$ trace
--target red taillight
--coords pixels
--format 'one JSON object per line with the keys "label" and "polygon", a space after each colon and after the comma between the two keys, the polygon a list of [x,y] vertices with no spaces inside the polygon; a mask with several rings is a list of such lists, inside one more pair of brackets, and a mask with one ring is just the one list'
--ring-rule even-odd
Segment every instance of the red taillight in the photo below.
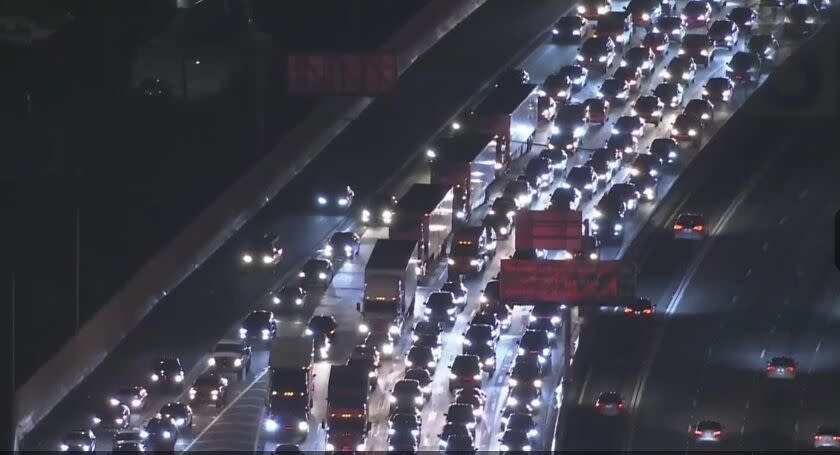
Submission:
{"label": "red taillight", "polygon": [[632,313],[634,311],[630,308],[625,308],[624,312],[630,314],[628,313]]}
{"label": "red taillight", "polygon": [[795,367],[791,366],[787,367],[786,370],[790,372],[794,372],[795,371]]}
{"label": "red taillight", "polygon": [[717,430],[719,431],[714,431],[714,436],[719,436],[721,435],[721,431]]}
{"label": "red taillight", "polygon": [[700,225],[696,225],[695,227],[694,225],[692,229],[699,232],[704,230],[704,226]]}
{"label": "red taillight", "polygon": [[695,430],[694,433],[695,435],[700,436],[704,433],[700,430]]}
{"label": "red taillight", "polygon": [[603,405],[599,402],[596,402],[595,405],[596,408],[601,408],[602,406]]}
{"label": "red taillight", "polygon": [[775,366],[769,365],[768,364],[767,371],[773,371],[777,368],[773,367]]}
{"label": "red taillight", "polygon": [[644,309],[643,312],[645,314],[651,314],[652,312],[652,310],[650,309]]}
{"label": "red taillight", "polygon": [[821,437],[820,435],[815,435],[814,438],[815,440],[819,440]]}
{"label": "red taillight", "polygon": [[681,224],[675,224],[673,228],[675,230],[680,230],[684,229],[684,226]]}
{"label": "red taillight", "polygon": [[618,403],[618,407],[619,409],[623,409],[624,408],[624,404],[622,403]]}

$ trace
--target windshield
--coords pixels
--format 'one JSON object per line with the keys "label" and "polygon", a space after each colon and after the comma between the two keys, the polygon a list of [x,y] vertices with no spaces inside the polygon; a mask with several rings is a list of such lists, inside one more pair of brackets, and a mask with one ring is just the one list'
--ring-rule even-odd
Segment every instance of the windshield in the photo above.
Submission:
{"label": "windshield", "polygon": [[690,15],[702,14],[706,12],[706,2],[702,1],[689,1],[684,8],[685,14],[692,14]]}
{"label": "windshield", "polygon": [[547,344],[547,336],[544,332],[540,331],[526,331],[523,335],[521,341],[521,345],[528,347],[540,347]]}
{"label": "windshield", "polygon": [[394,394],[420,394],[419,385],[416,381],[406,380],[396,382],[394,389]]}
{"label": "windshield", "polygon": [[581,122],[584,116],[585,109],[584,105],[576,104],[574,105],[567,105],[559,110],[556,119],[557,123],[570,123]]}
{"label": "windshield", "polygon": [[494,280],[487,283],[484,290],[484,294],[489,297],[498,297],[500,292],[500,285],[499,281]]}
{"label": "windshield", "polygon": [[609,78],[604,81],[601,88],[605,92],[612,92],[622,90],[624,86],[624,81],[617,79],[613,78]]}
{"label": "windshield", "polygon": [[569,173],[567,177],[568,181],[579,182],[584,182],[590,180],[591,175],[589,171],[583,168],[573,168]]}
{"label": "windshield", "polygon": [[205,376],[200,376],[196,381],[194,386],[202,388],[205,387],[215,387],[219,385],[219,377],[212,375],[207,375]]}
{"label": "windshield", "polygon": [[428,299],[427,306],[434,309],[444,310],[452,306],[453,302],[452,294],[448,292],[444,293],[443,292],[437,293],[437,292],[431,294]]}
{"label": "windshield", "polygon": [[469,357],[456,357],[453,363],[452,367],[452,371],[462,374],[478,374],[480,371],[480,367],[478,363],[475,358]]}
{"label": "windshield", "polygon": [[606,41],[602,39],[591,38],[584,42],[581,48],[581,53],[590,55],[603,53],[606,52]]}
{"label": "windshield", "polygon": [[682,41],[683,48],[689,48],[693,49],[705,47],[709,44],[709,40],[706,35],[691,34],[685,36]]}
{"label": "windshield", "polygon": [[730,64],[733,68],[746,69],[751,67],[753,63],[753,60],[751,55],[744,53],[738,53],[733,56],[731,60]]}
{"label": "windshield", "polygon": [[179,364],[176,360],[172,359],[163,359],[165,360],[160,360],[156,363],[155,368],[160,370],[167,371],[176,370],[180,368]]}
{"label": "windshield", "polygon": [[731,29],[731,24],[727,21],[716,21],[710,26],[709,32],[713,34],[723,34],[728,33]]}
{"label": "windshield", "polygon": [[472,407],[469,405],[453,405],[448,409],[447,416],[447,420],[451,422],[469,422],[475,420],[472,411]]}
{"label": "windshield", "polygon": [[518,363],[514,365],[511,374],[511,376],[519,378],[534,378],[539,376],[539,367],[532,363]]}
{"label": "windshield", "polygon": [[321,260],[313,260],[306,263],[303,268],[304,273],[308,274],[322,271],[326,269],[326,262]]}
{"label": "windshield", "polygon": [[333,244],[349,244],[354,242],[354,234],[351,232],[340,232],[332,235],[330,243]]}

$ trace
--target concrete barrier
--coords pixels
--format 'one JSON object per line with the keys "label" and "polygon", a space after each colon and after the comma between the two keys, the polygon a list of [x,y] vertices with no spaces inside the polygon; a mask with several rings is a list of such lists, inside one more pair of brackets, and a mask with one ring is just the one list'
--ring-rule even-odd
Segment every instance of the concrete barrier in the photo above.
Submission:
{"label": "concrete barrier", "polygon": [[[348,98],[328,97],[296,127],[281,139],[272,151],[264,157],[208,207],[177,236],[146,263],[70,341],[15,392],[15,401],[18,440],[28,432],[104,360],[169,291],[176,287],[254,215],[356,118],[374,99],[362,97]],[[397,53],[399,64],[399,74],[403,73],[441,38],[483,4],[487,0],[433,0],[416,14],[403,28],[392,35],[380,49]]]}

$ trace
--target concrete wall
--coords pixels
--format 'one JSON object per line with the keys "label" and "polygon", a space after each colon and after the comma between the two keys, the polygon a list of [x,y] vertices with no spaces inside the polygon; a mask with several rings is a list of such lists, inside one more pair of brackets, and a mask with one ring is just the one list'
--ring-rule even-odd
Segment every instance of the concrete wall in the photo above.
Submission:
{"label": "concrete wall", "polygon": [[[167,293],[179,284],[214,252],[314,158],[372,102],[372,98],[344,98],[332,97],[324,100],[311,114],[279,141],[274,150],[263,158],[207,208],[172,241],[147,262],[71,340],[16,391],[15,402],[18,435],[26,433],[103,361],[106,357]],[[398,54],[400,75],[443,36],[487,0],[434,0],[419,12],[400,30],[391,36],[381,48]]]}

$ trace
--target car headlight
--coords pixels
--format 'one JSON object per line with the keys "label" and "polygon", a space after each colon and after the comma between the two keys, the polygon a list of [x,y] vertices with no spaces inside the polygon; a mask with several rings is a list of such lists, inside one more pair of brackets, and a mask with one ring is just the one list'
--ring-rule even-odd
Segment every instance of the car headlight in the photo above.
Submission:
{"label": "car headlight", "polygon": [[681,14],[680,17],[681,19],[686,20],[687,18],[687,16],[683,14]]}
{"label": "car headlight", "polygon": [[365,324],[360,324],[358,327],[358,331],[363,334],[365,334],[369,332],[369,327]]}
{"label": "car headlight", "polygon": [[449,376],[450,380],[456,380],[457,378],[458,377],[454,374],[452,373],[451,372]]}
{"label": "car headlight", "polygon": [[382,353],[386,355],[391,355],[393,352],[394,347],[392,343],[387,343],[382,345]]}
{"label": "car headlight", "polygon": [[342,198],[338,199],[338,204],[341,206],[346,206],[349,204],[349,200],[346,198]]}
{"label": "car headlight", "polygon": [[692,137],[697,135],[697,131],[695,129],[691,129],[688,131],[688,135]]}
{"label": "car headlight", "polygon": [[450,265],[455,265],[455,260],[451,258],[447,258],[447,264]]}
{"label": "car headlight", "polygon": [[94,425],[98,425],[101,421],[102,420],[98,417],[94,416],[92,419],[92,421]]}
{"label": "car headlight", "polygon": [[480,380],[482,379],[482,375],[481,374],[477,374],[473,376],[473,379],[476,380]]}
{"label": "car headlight", "polygon": [[178,418],[174,420],[174,424],[177,426],[183,426],[185,422],[185,419],[183,418]]}
{"label": "car headlight", "polygon": [[473,411],[473,415],[474,417],[478,417],[482,416],[483,413],[481,409],[474,409]]}
{"label": "car headlight", "polygon": [[327,274],[323,272],[319,272],[318,277],[321,280],[325,280],[327,278]]}
{"label": "car headlight", "polygon": [[142,400],[138,398],[133,398],[130,404],[132,408],[137,408],[141,406],[142,402]]}
{"label": "car headlight", "polygon": [[265,430],[269,432],[274,432],[277,430],[278,426],[277,422],[273,419],[270,418],[265,420],[264,425]]}
{"label": "car headlight", "polygon": [[306,277],[306,273],[302,271],[300,273],[299,271],[298,277],[300,278],[304,278]]}
{"label": "car headlight", "polygon": [[371,215],[369,210],[365,209],[363,210],[362,211],[362,221],[363,223],[367,223],[370,221],[370,217]]}
{"label": "car headlight", "polygon": [[491,340],[487,340],[486,343],[486,345],[492,347],[493,345],[493,341]]}
{"label": "car headlight", "polygon": [[555,27],[552,31],[552,32],[554,35],[558,35],[559,34],[559,30],[556,28]]}
{"label": "car headlight", "polygon": [[240,367],[242,364],[242,359],[238,358],[234,360],[234,367]]}
{"label": "car headlight", "polygon": [[589,190],[593,189],[593,185],[592,183],[588,183],[584,185],[584,189]]}
{"label": "car headlight", "polygon": [[690,78],[690,74],[688,73],[683,73],[682,75],[682,79],[685,80],[689,80]]}
{"label": "car headlight", "polygon": [[539,388],[543,387],[542,386],[542,381],[539,379],[537,379],[533,381],[533,383],[534,387]]}
{"label": "car headlight", "polygon": [[188,392],[191,398],[194,398],[197,393],[197,390],[193,387],[191,387]]}
{"label": "car headlight", "polygon": [[334,445],[330,443],[326,443],[325,445],[325,449],[328,451],[334,451],[335,449]]}
{"label": "car headlight", "polygon": [[702,21],[706,19],[706,16],[704,15],[700,15],[697,17],[697,21],[698,20]]}
{"label": "car headlight", "polygon": [[210,366],[211,367],[216,365],[216,361],[215,358],[211,357],[212,358],[208,358],[207,362],[208,366]]}
{"label": "car headlight", "polygon": [[163,431],[162,434],[163,439],[168,439],[172,436],[170,431]]}
{"label": "car headlight", "polygon": [[685,54],[685,50],[683,49],[679,49],[678,51],[678,55],[683,55]]}
{"label": "car headlight", "polygon": [[553,316],[551,319],[551,323],[554,325],[556,325],[560,324],[561,320],[559,316]]}
{"label": "car headlight", "polygon": [[605,13],[609,12],[609,8],[606,6],[600,6],[599,8],[598,6],[597,13],[600,15],[607,14]]}
{"label": "car headlight", "polygon": [[435,361],[430,361],[428,362],[427,363],[427,367],[430,368],[434,368],[436,364]]}
{"label": "car headlight", "polygon": [[732,41],[733,37],[731,36],[726,36],[725,39],[725,41],[730,42]]}
{"label": "car headlight", "polygon": [[484,361],[484,365],[487,366],[491,366],[495,364],[495,358],[491,357]]}
{"label": "car headlight", "polygon": [[252,263],[253,261],[253,257],[249,254],[244,254],[243,253],[242,258],[243,263],[248,264]]}
{"label": "car headlight", "polygon": [[529,445],[524,445],[522,448],[522,450],[527,452],[531,451],[531,446]]}
{"label": "car headlight", "polygon": [[141,429],[140,434],[141,439],[145,439],[148,438],[149,434],[147,431]]}
{"label": "car headlight", "polygon": [[413,362],[408,359],[405,359],[405,364],[407,367],[411,367],[413,366]]}
{"label": "car headlight", "polygon": [[69,451],[69,446],[66,444],[63,443],[59,445],[60,451]]}
{"label": "car headlight", "polygon": [[310,328],[306,328],[304,332],[306,336],[311,336],[315,333]]}
{"label": "car headlight", "polygon": [[541,352],[542,354],[542,356],[547,357],[550,353],[550,349],[548,348],[543,348]]}
{"label": "car headlight", "polygon": [[298,423],[298,430],[304,432],[302,431],[307,431],[309,430],[309,426],[307,422],[306,421],[302,421]]}
{"label": "car headlight", "polygon": [[620,224],[615,224],[614,227],[614,231],[617,232],[621,232],[623,230],[623,226]]}
{"label": "car headlight", "polygon": [[174,382],[178,383],[182,382],[184,378],[183,374],[178,374],[174,376]]}
{"label": "car headlight", "polygon": [[[600,211],[596,209],[592,211],[592,216],[597,219],[597,218],[601,218],[603,215],[604,214]],[[535,321],[536,319],[537,318],[532,316],[533,320],[532,318],[531,321]]]}
{"label": "car headlight", "polygon": [[577,10],[579,14],[584,14],[586,12],[586,8],[583,6],[579,6],[578,5]]}
{"label": "car headlight", "polygon": [[603,63],[607,61],[607,56],[603,56],[599,57],[598,61]]}
{"label": "car headlight", "polygon": [[366,447],[366,444],[364,443],[360,443],[362,444],[357,445],[356,450],[359,451],[365,451]]}
{"label": "car headlight", "polygon": [[109,400],[109,404],[112,406],[116,406],[120,404],[120,402],[118,399],[114,398],[110,398]]}
{"label": "car headlight", "polygon": [[642,17],[642,20],[646,21],[650,20],[650,15],[647,13],[643,13],[641,17]]}
{"label": "car headlight", "polygon": [[471,346],[471,341],[468,339],[463,339],[462,341],[465,346]]}
{"label": "car headlight", "polygon": [[88,444],[84,444],[81,446],[82,450],[83,451],[90,451],[90,445]]}
{"label": "car headlight", "polygon": [[321,196],[317,197],[317,199],[318,205],[325,205],[327,204],[327,200],[325,197]]}
{"label": "car headlight", "polygon": [[426,314],[430,314],[432,313],[432,309],[427,307],[428,308],[424,308],[424,313]]}
{"label": "car headlight", "polygon": [[518,401],[516,398],[512,397],[508,397],[507,402],[506,402],[508,406],[516,406],[518,405]]}
{"label": "car headlight", "polygon": [[264,255],[262,258],[262,262],[265,264],[269,264],[273,262],[274,260],[274,258],[272,256],[268,255]]}
{"label": "car headlight", "polygon": [[456,309],[454,308],[450,308],[446,310],[447,314],[451,315],[455,313]]}
{"label": "car headlight", "polygon": [[502,235],[506,235],[509,233],[509,229],[506,227],[501,227],[499,230],[500,234]]}
{"label": "car headlight", "polygon": [[729,98],[727,97],[731,96],[731,90],[726,90],[722,92],[722,96],[725,98]]}

